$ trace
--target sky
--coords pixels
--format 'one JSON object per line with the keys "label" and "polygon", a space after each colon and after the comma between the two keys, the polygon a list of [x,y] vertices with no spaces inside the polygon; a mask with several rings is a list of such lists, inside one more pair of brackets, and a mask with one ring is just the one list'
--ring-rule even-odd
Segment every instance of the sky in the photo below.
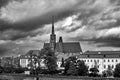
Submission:
{"label": "sky", "polygon": [[60,35],[61,37],[62,35],[64,43],[65,42],[71,42],[75,41],[80,42],[81,47],[83,51],[91,50],[94,51],[100,51],[102,50],[107,51],[111,51],[120,50],[120,0],[0,0],[0,56],[16,56],[20,54],[25,54],[28,50],[35,49],[40,49],[42,48],[44,43],[49,41],[51,30],[52,15],[53,17],[54,15],[55,23],[55,32],[57,36],[57,42]]}

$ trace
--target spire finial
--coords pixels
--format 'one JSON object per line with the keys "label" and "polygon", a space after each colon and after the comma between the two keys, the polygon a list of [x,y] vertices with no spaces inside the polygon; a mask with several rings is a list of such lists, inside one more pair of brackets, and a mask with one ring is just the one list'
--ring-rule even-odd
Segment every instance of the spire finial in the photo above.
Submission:
{"label": "spire finial", "polygon": [[54,16],[52,16],[52,34],[54,34]]}
{"label": "spire finial", "polygon": [[63,43],[63,40],[61,35],[59,38],[59,42]]}

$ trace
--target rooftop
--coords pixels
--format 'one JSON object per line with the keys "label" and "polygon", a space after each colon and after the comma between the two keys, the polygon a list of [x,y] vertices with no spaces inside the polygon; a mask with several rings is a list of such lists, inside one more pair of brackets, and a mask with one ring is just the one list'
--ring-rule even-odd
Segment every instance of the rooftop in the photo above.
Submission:
{"label": "rooftop", "polygon": [[78,57],[81,58],[120,58],[120,51],[88,51],[84,52],[84,53],[79,55]]}

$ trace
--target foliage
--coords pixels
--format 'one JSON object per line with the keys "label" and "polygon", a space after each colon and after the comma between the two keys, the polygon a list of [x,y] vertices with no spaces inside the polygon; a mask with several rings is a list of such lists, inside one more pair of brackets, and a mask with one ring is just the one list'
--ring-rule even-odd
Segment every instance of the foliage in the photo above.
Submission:
{"label": "foliage", "polygon": [[109,77],[113,76],[113,71],[111,66],[109,64],[107,70],[103,71],[102,74],[103,77]]}
{"label": "foliage", "polygon": [[94,67],[92,68],[90,68],[90,72],[92,72],[88,75],[94,77],[98,77],[99,76],[98,73],[99,72],[98,67],[98,63],[95,59],[94,63]]}
{"label": "foliage", "polygon": [[15,69],[12,67],[4,67],[3,70],[4,73],[13,73]]}
{"label": "foliage", "polygon": [[89,76],[96,77],[98,76],[98,73],[99,71],[97,67],[92,67],[94,68],[90,68],[90,72],[91,72],[89,75]]}
{"label": "foliage", "polygon": [[0,73],[4,72],[3,71],[3,67],[0,66]]}
{"label": "foliage", "polygon": [[74,62],[70,62],[68,72],[67,70],[67,75],[74,75],[72,76],[78,75],[78,71],[76,65],[74,65]]}
{"label": "foliage", "polygon": [[114,77],[120,77],[120,63],[116,65],[114,72]]}
{"label": "foliage", "polygon": [[37,66],[37,63],[39,63],[39,61],[37,55],[32,54],[32,51],[30,54],[28,67],[30,67],[30,69],[36,69],[37,68],[36,64]]}
{"label": "foliage", "polygon": [[104,77],[107,77],[107,74],[105,69],[102,73],[103,78]]}
{"label": "foliage", "polygon": [[66,60],[65,65],[65,67],[64,74],[71,75],[77,75],[82,76],[86,76],[88,72],[88,68],[85,64],[84,61],[79,60],[78,61],[76,57],[70,57]]}
{"label": "foliage", "polygon": [[57,67],[56,61],[56,57],[52,56],[46,56],[45,61],[45,63],[47,67],[50,72],[55,71]]}
{"label": "foliage", "polygon": [[56,71],[57,67],[57,61],[56,63],[57,59],[54,52],[49,48],[45,48],[43,49],[42,49],[40,54],[41,58],[44,58],[45,59],[44,63],[45,63],[48,70],[51,74],[55,71]]}
{"label": "foliage", "polygon": [[78,60],[77,62],[78,74],[80,76],[86,76],[88,73],[88,66],[85,65],[84,61]]}
{"label": "foliage", "polygon": [[70,67],[70,63],[73,62],[73,63],[77,60],[76,57],[69,57],[69,58],[65,60],[65,66],[64,64],[65,68],[64,73],[66,76]]}
{"label": "foliage", "polygon": [[14,73],[22,73],[27,69],[23,68],[15,68],[14,71]]}
{"label": "foliage", "polygon": [[106,72],[107,73],[107,77],[113,76],[113,71],[111,66],[109,65],[108,64],[108,68]]}
{"label": "foliage", "polygon": [[62,58],[61,63],[62,61],[61,66],[62,67],[66,66],[64,65],[65,63],[64,62],[64,58]]}

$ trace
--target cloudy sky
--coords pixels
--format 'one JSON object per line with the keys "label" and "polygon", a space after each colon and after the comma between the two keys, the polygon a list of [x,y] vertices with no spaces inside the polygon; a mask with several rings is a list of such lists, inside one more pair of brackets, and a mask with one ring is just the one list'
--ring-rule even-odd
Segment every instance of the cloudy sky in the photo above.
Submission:
{"label": "cloudy sky", "polygon": [[49,42],[49,37],[51,30],[51,21],[53,15],[55,18],[55,28],[56,34],[58,39],[59,36],[63,36],[64,41],[80,41],[81,46],[83,50],[83,51],[90,50],[120,50],[120,0],[0,0],[0,56],[15,56],[21,54],[25,54],[28,50],[33,49],[41,49],[44,43],[45,42]]}

